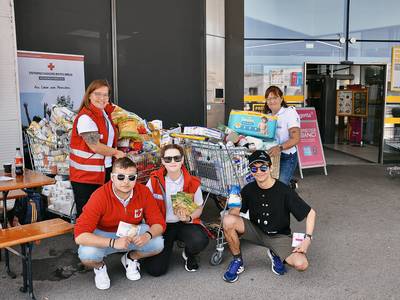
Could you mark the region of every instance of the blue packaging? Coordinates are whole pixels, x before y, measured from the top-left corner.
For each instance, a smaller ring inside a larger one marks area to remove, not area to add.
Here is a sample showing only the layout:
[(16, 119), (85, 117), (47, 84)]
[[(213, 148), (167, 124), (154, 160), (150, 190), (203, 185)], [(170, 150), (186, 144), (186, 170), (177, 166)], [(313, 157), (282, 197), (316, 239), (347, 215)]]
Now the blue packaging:
[(264, 114), (257, 112), (250, 111), (246, 111), (232, 110), (229, 117), (228, 126), (230, 128), (241, 134), (246, 135), (257, 137), (265, 139), (273, 139), (275, 136), (276, 127), (277, 123), (277, 117)]
[(232, 185), (230, 188), (229, 192), (228, 203), (228, 208), (232, 208), (241, 207), (241, 201), (240, 190), (240, 186), (236, 185)]

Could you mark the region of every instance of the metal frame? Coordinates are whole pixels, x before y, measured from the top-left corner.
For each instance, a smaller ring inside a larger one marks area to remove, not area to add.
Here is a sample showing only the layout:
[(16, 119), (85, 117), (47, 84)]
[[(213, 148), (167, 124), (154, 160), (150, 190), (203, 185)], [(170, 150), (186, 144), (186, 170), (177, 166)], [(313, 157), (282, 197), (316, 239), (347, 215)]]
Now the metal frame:
[(111, 0), (111, 29), (112, 51), (112, 56), (113, 78), (113, 102), (118, 105), (118, 59), (117, 38), (117, 7), (116, 0)]
[(33, 246), (32, 242), (27, 243), (21, 244), (21, 253), (10, 247), (6, 247), (6, 251), (7, 250), (20, 257), (21, 257), (22, 261), (22, 266), (23, 286), (19, 289), (21, 293), (26, 293), (28, 292), (31, 299), (36, 299), (33, 290), (33, 285), (32, 262), (32, 250)]

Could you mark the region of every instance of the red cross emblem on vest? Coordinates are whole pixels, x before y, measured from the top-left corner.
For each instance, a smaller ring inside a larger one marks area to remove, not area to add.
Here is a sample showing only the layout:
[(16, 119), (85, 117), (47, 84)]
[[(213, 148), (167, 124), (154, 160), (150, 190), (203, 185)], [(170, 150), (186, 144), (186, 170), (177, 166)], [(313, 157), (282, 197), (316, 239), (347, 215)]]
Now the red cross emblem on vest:
[(56, 66), (51, 63), (49, 63), (47, 67), (52, 71), (55, 67)]

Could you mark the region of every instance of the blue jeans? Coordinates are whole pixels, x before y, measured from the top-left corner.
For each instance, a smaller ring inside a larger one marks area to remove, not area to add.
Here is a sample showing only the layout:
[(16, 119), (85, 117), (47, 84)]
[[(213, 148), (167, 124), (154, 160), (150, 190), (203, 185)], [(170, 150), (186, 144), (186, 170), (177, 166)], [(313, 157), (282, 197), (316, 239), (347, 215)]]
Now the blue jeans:
[(281, 153), (280, 162), (280, 170), (279, 181), (280, 181), (285, 184), (288, 185), (293, 175), (298, 163), (298, 159), (296, 151), (295, 153), (291, 154)]
[[(109, 247), (104, 248), (100, 248), (89, 246), (84, 246), (80, 245), (78, 251), (78, 255), (81, 261), (94, 261), (98, 262), (102, 261), (104, 257), (114, 253), (121, 252), (123, 253), (135, 250), (141, 252), (162, 252), (164, 245), (164, 240), (162, 236), (157, 236), (151, 240), (141, 248), (136, 247), (133, 243), (129, 245), (128, 249), (121, 250)], [(103, 237), (117, 239), (118, 237), (115, 232), (108, 232), (97, 229), (92, 233)], [(149, 230), (149, 226), (146, 224), (140, 224), (139, 234), (142, 234), (148, 230)]]

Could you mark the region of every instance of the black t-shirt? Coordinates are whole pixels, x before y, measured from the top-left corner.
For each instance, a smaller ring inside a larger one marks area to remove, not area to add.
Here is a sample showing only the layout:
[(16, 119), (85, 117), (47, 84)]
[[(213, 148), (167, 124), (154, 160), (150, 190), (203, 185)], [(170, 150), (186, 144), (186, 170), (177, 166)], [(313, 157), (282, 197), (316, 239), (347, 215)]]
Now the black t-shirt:
[(277, 180), (272, 187), (268, 189), (261, 189), (255, 181), (248, 184), (241, 190), (242, 202), (241, 212), (245, 213), (249, 210), (250, 221), (257, 226), (264, 232), (268, 234), (291, 234), (290, 223), (290, 213), (300, 222), (307, 216), (311, 208), (297, 193), (286, 185)]

